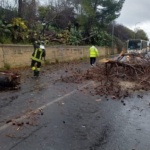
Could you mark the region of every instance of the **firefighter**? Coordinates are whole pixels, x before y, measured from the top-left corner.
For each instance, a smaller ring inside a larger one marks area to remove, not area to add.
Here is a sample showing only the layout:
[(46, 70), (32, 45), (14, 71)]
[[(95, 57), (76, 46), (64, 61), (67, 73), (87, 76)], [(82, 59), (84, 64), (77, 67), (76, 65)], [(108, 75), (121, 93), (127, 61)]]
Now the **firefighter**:
[(34, 51), (31, 58), (31, 67), (34, 73), (34, 77), (38, 77), (40, 72), (41, 63), (42, 61), (42, 57), (44, 52), (43, 49), (40, 48), (40, 43), (41, 45), (40, 41), (35, 41), (34, 46)]
[(99, 55), (99, 53), (96, 47), (95, 46), (91, 46), (89, 50), (90, 52), (90, 65), (93, 66), (94, 66), (96, 61), (96, 57), (100, 56)]

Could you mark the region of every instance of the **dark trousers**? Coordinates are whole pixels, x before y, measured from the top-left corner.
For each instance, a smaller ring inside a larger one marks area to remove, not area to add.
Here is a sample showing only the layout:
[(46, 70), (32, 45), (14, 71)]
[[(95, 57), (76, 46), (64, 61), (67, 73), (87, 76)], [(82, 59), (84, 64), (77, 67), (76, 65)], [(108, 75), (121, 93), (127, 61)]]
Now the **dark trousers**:
[(34, 60), (32, 60), (31, 63), (31, 68), (35, 66), (36, 64), (36, 68), (40, 68), (41, 66), (41, 62), (38, 62)]
[(90, 57), (90, 64), (93, 65), (96, 61), (96, 57)]

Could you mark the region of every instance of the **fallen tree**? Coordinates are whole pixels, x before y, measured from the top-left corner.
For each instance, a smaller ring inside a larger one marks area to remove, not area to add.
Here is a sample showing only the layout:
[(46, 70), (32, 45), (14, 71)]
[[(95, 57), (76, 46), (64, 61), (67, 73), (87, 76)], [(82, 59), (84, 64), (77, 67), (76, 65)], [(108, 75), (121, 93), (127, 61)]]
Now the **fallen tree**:
[(85, 72), (80, 70), (81, 71), (74, 70), (70, 76), (63, 78), (62, 76), (62, 80), (66, 82), (71, 82), (80, 83), (85, 80), (92, 80), (96, 83), (93, 89), (90, 88), (90, 93), (107, 97), (107, 96), (111, 96), (113, 98), (123, 98), (127, 97), (134, 91), (140, 90), (144, 90), (146, 91), (150, 89), (150, 58), (148, 54), (145, 55), (133, 53), (132, 54), (122, 53), (119, 56), (112, 59), (106, 59), (100, 62), (94, 67), (90, 69)]
[[(108, 59), (110, 60), (105, 61), (105, 71), (106, 75), (104, 88), (105, 88), (105, 92), (102, 92), (106, 95), (112, 95), (115, 97), (120, 98), (129, 96), (133, 91), (140, 90), (146, 90), (146, 91), (150, 89), (150, 83), (149, 81), (150, 77), (149, 72), (150, 74), (150, 58), (148, 54), (144, 55), (135, 53), (129, 54), (125, 53), (127, 54), (122, 53), (117, 57), (113, 59)], [(97, 93), (104, 91), (104, 90), (102, 90), (101, 86), (100, 86), (96, 88)]]

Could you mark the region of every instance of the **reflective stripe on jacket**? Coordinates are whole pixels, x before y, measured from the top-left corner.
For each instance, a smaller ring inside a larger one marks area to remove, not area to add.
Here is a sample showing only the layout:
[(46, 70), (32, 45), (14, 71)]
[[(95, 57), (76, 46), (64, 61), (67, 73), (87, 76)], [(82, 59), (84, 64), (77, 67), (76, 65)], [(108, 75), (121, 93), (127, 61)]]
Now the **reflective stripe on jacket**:
[(90, 47), (89, 51), (90, 49), (90, 57), (97, 57), (99, 54), (97, 48), (95, 46), (91, 46), (93, 47)]
[(40, 62), (42, 61), (42, 57), (43, 51), (41, 48), (36, 48), (33, 53), (31, 59), (32, 57), (32, 61), (33, 60)]

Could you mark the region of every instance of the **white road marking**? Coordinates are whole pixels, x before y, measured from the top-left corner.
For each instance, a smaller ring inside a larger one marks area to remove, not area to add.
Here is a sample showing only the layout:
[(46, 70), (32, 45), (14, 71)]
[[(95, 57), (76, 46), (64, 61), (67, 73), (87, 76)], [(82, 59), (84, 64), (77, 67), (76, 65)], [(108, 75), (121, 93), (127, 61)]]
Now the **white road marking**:
[[(20, 121), (27, 118), (31, 113), (36, 113), (40, 111), (41, 110), (42, 110), (51, 105), (62, 100), (67, 97), (73, 94), (79, 90), (84, 89), (82, 88), (86, 87), (91, 84), (94, 84), (94, 82), (92, 81), (88, 83), (70, 92), (61, 97), (57, 98), (50, 102), (38, 108), (33, 111), (31, 111), (31, 112), (24, 115), (17, 119), (10, 119), (13, 120), (17, 121), (15, 122)], [(4, 125), (0, 127), (0, 131), (2, 131), (6, 129), (12, 125), (12, 122), (9, 123)]]

